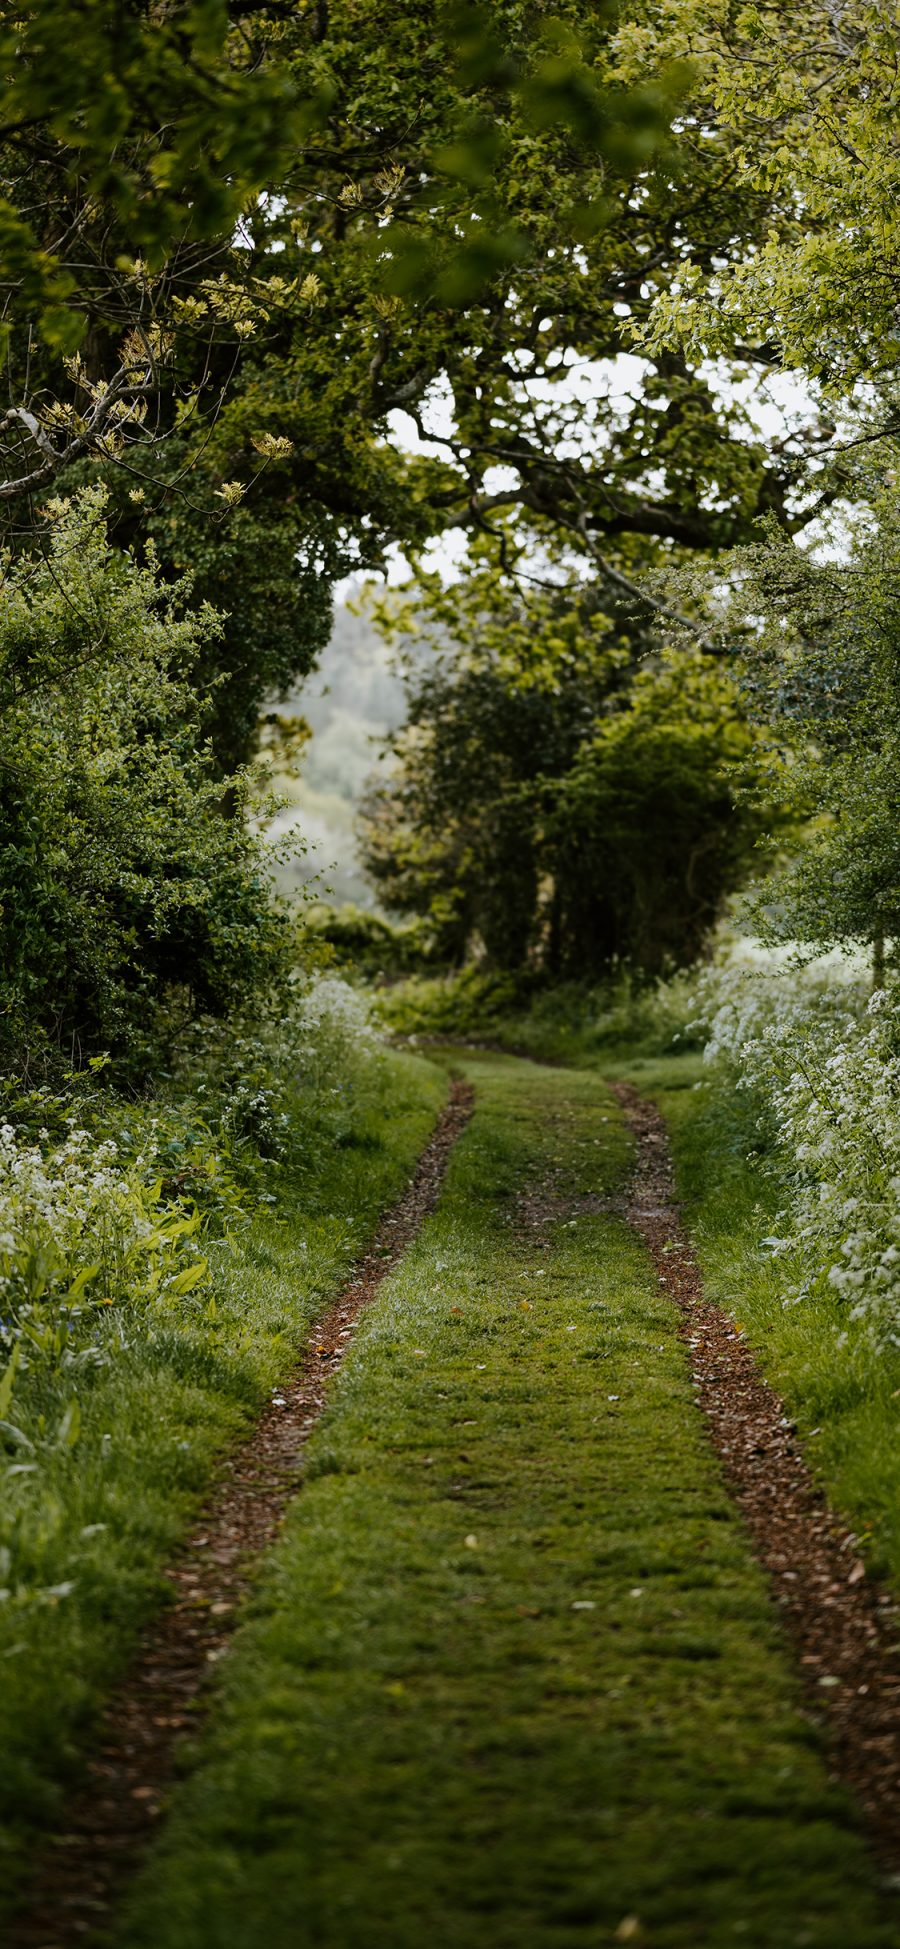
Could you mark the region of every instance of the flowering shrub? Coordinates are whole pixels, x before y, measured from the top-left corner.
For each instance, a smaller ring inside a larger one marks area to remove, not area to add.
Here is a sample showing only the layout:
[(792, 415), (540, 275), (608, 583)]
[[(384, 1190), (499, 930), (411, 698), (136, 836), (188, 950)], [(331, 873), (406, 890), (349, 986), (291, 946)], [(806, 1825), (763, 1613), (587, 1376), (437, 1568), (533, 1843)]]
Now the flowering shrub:
[(381, 1046), (381, 1038), (374, 1024), (367, 997), (336, 974), (318, 977), (298, 998), (293, 1015), (297, 1052), (304, 1076), (319, 1088), (341, 1077), (347, 1067), (374, 1056)]
[[(161, 1080), (172, 1101), (124, 1100), (99, 1079), (100, 1059), (56, 1090), (0, 1083), (0, 1624), (36, 1606), (56, 1605), (79, 1589), (99, 1525), (66, 1531), (80, 1473), (97, 1456), (97, 1394), (108, 1404), (142, 1372), (156, 1385), (155, 1349), (165, 1350), (159, 1380), (171, 1389), (203, 1369), (207, 1354), (243, 1357), (243, 1279), (230, 1276), (221, 1247), (208, 1249), (212, 1237), (240, 1247), (240, 1226), (249, 1209), (272, 1203), (275, 1160), (282, 1157), (298, 1179), (313, 1157), (353, 1142), (366, 1121), (359, 1099), (379, 1088), (378, 1039), (362, 998), (346, 983), (331, 976), (316, 982), (298, 981), (285, 1009), (252, 1026), (199, 1023), (182, 1040), (183, 1066)], [(113, 1451), (115, 1436), (101, 1433), (101, 1460)], [(179, 1442), (190, 1468), (190, 1441)]]
[(226, 1027), (209, 1020), (196, 1025), (184, 1044), (177, 1082), (183, 1099), (190, 1095), (244, 1182), (267, 1186), (272, 1166), (298, 1160), (335, 1100), (355, 1094), (382, 1046), (382, 1036), (373, 1023), (367, 997), (336, 974), (298, 978), (286, 1000), (268, 1016), (244, 1025), (234, 1022)]
[(765, 1132), (779, 1178), (789, 1188), (789, 1205), (778, 1221), (782, 1235), (764, 1241), (770, 1250), (784, 1259), (790, 1280), (789, 1298), (799, 1302), (827, 1285), (847, 1302), (849, 1321), (862, 1322), (881, 1340), (900, 1345), (900, 991), (878, 990), (866, 1001), (860, 980), (835, 978), (834, 969), (749, 971), (732, 967), (707, 974), (700, 983), (700, 1000), (708, 1025), (706, 1060), (756, 1099), (759, 1128)]
[[(94, 1361), (108, 1359), (110, 1337), (102, 1332), (103, 1308), (145, 1308), (200, 1298), (209, 1278), (205, 1239), (230, 1234), (245, 1215), (246, 1195), (238, 1181), (269, 1180), (261, 1162), (285, 1155), (289, 1134), (349, 1097), (382, 1045), (363, 996), (338, 976), (328, 975), (298, 989), (285, 1011), (254, 1035), (228, 1036), (225, 1057), (212, 1040), (200, 1041), (196, 1087), (174, 1107), (123, 1105), (108, 1095), (74, 1097), (66, 1114), (62, 1098), (38, 1091), (15, 1099), (0, 1126), (0, 1343), (15, 1349), (18, 1372), (39, 1356)], [(44, 1104), (48, 1123), (38, 1121)]]
[(45, 1129), (36, 1142), (7, 1123), (0, 1124), (0, 1340), (11, 1354), (0, 1389), (8, 1406), (14, 1378), (41, 1360), (68, 1366), (104, 1363), (110, 1356), (113, 1341), (101, 1328), (105, 1309), (158, 1307), (198, 1299), (209, 1275), (203, 1240), (209, 1229), (222, 1229), (223, 1210), (233, 1217), (241, 1211), (236, 1186), (208, 1143), (193, 1172), (196, 1181), (211, 1187), (208, 1208), (164, 1185), (172, 1132), (155, 1117), (148, 1121), (140, 1147), (129, 1152), (130, 1131), (124, 1130), (124, 1144), (109, 1135), (101, 1140), (74, 1122), (62, 1139), (51, 1142)]
[(763, 1042), (774, 1050), (795, 1035), (841, 1034), (848, 1023), (858, 1020), (865, 1004), (865, 986), (851, 961), (840, 955), (821, 959), (805, 967), (797, 966), (786, 954), (759, 948), (745, 940), (728, 955), (688, 978), (691, 995), (691, 1030), (704, 1029), (704, 1053), (707, 1064), (720, 1060), (746, 1072), (744, 1086), (750, 1086), (756, 1074), (755, 1066), (747, 1067), (749, 1048)]

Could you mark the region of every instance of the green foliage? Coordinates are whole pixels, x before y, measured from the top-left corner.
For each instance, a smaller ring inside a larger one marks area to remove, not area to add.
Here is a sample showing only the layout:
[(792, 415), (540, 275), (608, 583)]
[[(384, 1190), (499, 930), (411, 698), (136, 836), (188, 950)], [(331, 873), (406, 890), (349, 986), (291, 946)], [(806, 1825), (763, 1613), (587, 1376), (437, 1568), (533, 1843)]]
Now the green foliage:
[[(248, 761), (258, 746), (261, 714), (273, 695), (280, 696), (307, 676), (328, 641), (332, 620), (332, 576), (345, 566), (342, 550), (327, 548), (327, 571), (315, 551), (318, 516), (299, 506), (286, 484), (283, 465), (241, 505), (223, 514), (217, 495), (216, 453), (207, 454), (207, 480), (197, 480), (189, 503), (172, 495), (137, 522), (126, 517), (119, 498), (114, 521), (117, 538), (133, 533), (136, 545), (148, 534), (157, 550), (161, 569), (168, 578), (189, 577), (192, 609), (208, 602), (220, 616), (220, 628), (205, 636), (187, 673), (204, 706), (206, 727), (218, 772), (224, 777)], [(154, 463), (158, 473), (176, 472), (189, 456), (189, 443), (180, 440), (166, 451), (164, 466)]]
[[(710, 1299), (736, 1314), (756, 1355), (796, 1422), (807, 1459), (833, 1505), (841, 1509), (860, 1541), (863, 1557), (878, 1574), (900, 1579), (900, 1453), (897, 1442), (897, 1395), (900, 1373), (896, 1344), (872, 1336), (868, 1320), (850, 1321), (845, 1296), (823, 1284), (814, 1303), (787, 1305), (784, 1261), (760, 1249), (761, 1234), (782, 1230), (788, 1186), (777, 1172), (761, 1173), (754, 1155), (752, 1120), (729, 1067), (700, 1068), (695, 1058), (646, 1063), (640, 1084), (658, 1100), (670, 1124), (678, 1186), (689, 1220)], [(803, 1029), (798, 1019), (798, 1054)]]
[(892, 477), (886, 487), (867, 479), (869, 506), (854, 524), (844, 515), (824, 531), (819, 548), (801, 548), (772, 531), (753, 549), (735, 551), (727, 582), (720, 575), (713, 598), (720, 634), (743, 649), (741, 685), (751, 710), (768, 724), (767, 795), (795, 825), (794, 859), (755, 904), (754, 920), (769, 936), (797, 940), (817, 952), (840, 943), (871, 943), (881, 956), (884, 941), (900, 939), (900, 851), (897, 784), (900, 757), (900, 649), (896, 613), (897, 574), (900, 567), (900, 503)]
[(396, 926), (378, 915), (348, 904), (338, 907), (316, 902), (303, 911), (301, 942), (325, 947), (335, 965), (356, 969), (370, 977), (385, 972), (409, 971), (427, 962), (434, 948), (427, 924), (414, 923)]
[[(163, 1183), (171, 1173), (172, 1131), (161, 1142), (157, 1122), (134, 1113), (140, 1132), (138, 1145), (122, 1147), (110, 1133), (99, 1141), (72, 1119), (64, 1139), (56, 1144), (23, 1142), (9, 1125), (0, 1130), (0, 1336), (30, 1363), (65, 1358), (70, 1369), (103, 1361), (101, 1307), (133, 1310), (165, 1305), (208, 1284), (202, 1240), (210, 1219), (238, 1223), (243, 1215), (236, 1185), (208, 1138), (202, 1147), (182, 1140), (179, 1146), (186, 1167), (176, 1194)], [(189, 1176), (208, 1193), (202, 1208), (186, 1191)]]
[(90, 311), (68, 260), (65, 225), (54, 237), (56, 205), (91, 202), (114, 212), (120, 244), (128, 237), (132, 259), (142, 253), (159, 270), (176, 246), (227, 233), (239, 217), (250, 195), (268, 181), (320, 113), (315, 87), (302, 98), (284, 61), (264, 59), (266, 43), (278, 43), (266, 8), (247, 4), (237, 32), (222, 0), (184, 0), (163, 10), (142, 2), (126, 9), (103, 0), (85, 8), (69, 0), (33, 0), (0, 31), (0, 68), (4, 81), (4, 159), (8, 198), (2, 206), (3, 263), (50, 342), (71, 350), (81, 337)]
[(615, 971), (596, 983), (547, 981), (531, 971), (499, 975), (474, 966), (440, 976), (418, 974), (380, 989), (374, 1000), (378, 1018), (413, 1046), (429, 1040), (465, 1042), (532, 1056), (535, 1060), (579, 1064), (628, 1052), (634, 1057), (702, 1047), (707, 1034), (698, 1018), (697, 976), (689, 970), (661, 982), (635, 981), (626, 970)]
[(759, 775), (759, 751), (734, 682), (727, 671), (699, 653), (678, 652), (657, 669), (640, 669), (621, 708), (604, 717), (585, 741), (561, 786), (548, 823), (555, 884), (559, 890), (559, 927), (562, 966), (577, 969), (619, 960), (653, 977), (697, 960), (707, 945), (726, 898), (747, 876), (767, 823), (765, 815), (738, 793), (738, 785)]
[[(459, 9), (394, 0), (374, 11), (352, 0), (307, 9), (181, 4), (159, 12), (141, 0), (122, 29), (117, 9), (43, 0), (7, 32), (11, 114), (5, 170), (10, 208), (65, 289), (65, 335), (82, 334), (80, 364), (35, 351), (31, 332), (38, 300), (13, 263), (7, 293), (11, 411), (1, 428), (8, 478), (0, 484), (16, 530), (32, 516), (23, 496), (90, 458), (113, 476), (120, 539), (151, 531), (169, 576), (190, 567), (198, 594), (229, 614), (209, 667), (226, 674), (212, 727), (222, 768), (246, 756), (259, 700), (307, 670), (323, 643), (329, 582), (355, 567), (379, 567), (395, 538), (415, 549), (448, 525), (483, 532), (499, 505), (518, 506), (606, 573), (606, 550), (626, 569), (635, 542), (713, 548), (747, 530), (759, 507), (783, 508), (789, 470), (765, 451), (742, 404), (666, 353), (646, 359), (626, 398), (611, 367), (680, 273), (686, 249), (728, 262), (765, 232), (766, 195), (735, 194), (728, 138), (707, 139), (708, 89), (675, 9), (633, 0), (622, 17), (566, 1), (548, 18), (521, 0)], [(384, 439), (398, 410), (427, 430), (436, 388), (452, 399), (454, 432), (413, 460)], [(574, 363), (607, 362), (596, 393), (559, 386)], [(515, 473), (498, 495), (490, 476), (498, 461)], [(50, 61), (47, 50), (72, 42), (72, 65)]]
[(787, 367), (800, 368), (836, 396), (850, 394), (861, 376), (877, 380), (896, 373), (900, 349), (894, 293), (900, 244), (897, 195), (897, 18), (888, 0), (849, 0), (838, 12), (824, 0), (797, 9), (789, 0), (766, 0), (736, 9), (688, 2), (681, 10), (683, 27), (702, 36), (703, 61), (716, 124), (733, 138), (737, 179), (747, 195), (770, 199), (771, 231), (761, 248), (729, 264), (720, 259), (686, 262), (677, 288), (663, 295), (648, 334), (649, 343), (675, 342), (693, 358), (702, 352), (731, 354), (740, 340)]
[[(293, 1364), (314, 1320), (365, 1248), (379, 1213), (403, 1188), (444, 1094), (444, 1079), (422, 1061), (391, 1053), (356, 1053), (342, 1044), (343, 1126), (335, 1130), (331, 1074), (318, 1095), (306, 1075), (300, 1085), (283, 1046), (272, 1050), (279, 1074), (266, 1073), (302, 1120), (305, 1140), (289, 1147), (290, 1164), (278, 1181), (277, 1210), (242, 1192), (243, 1217), (221, 1233), (214, 1185), (199, 1186), (201, 1124), (193, 1106), (119, 1101), (107, 1089), (78, 1113), (90, 1121), (93, 1149), (112, 1137), (119, 1157), (104, 1166), (130, 1183), (139, 1147), (157, 1145), (148, 1167), (165, 1176), (167, 1200), (179, 1173), (191, 1178), (204, 1217), (199, 1249), (208, 1262), (204, 1281), (195, 1288), (130, 1299), (116, 1288), (113, 1305), (90, 1307), (88, 1286), (80, 1311), (44, 1302), (42, 1326), (34, 1316), (6, 1402), (2, 1392), (9, 1356), (0, 1347), (0, 1415), (19, 1430), (22, 1440), (0, 1433), (0, 1656), (11, 1678), (0, 1695), (0, 1906), (5, 1917), (18, 1877), (29, 1872), (37, 1839), (58, 1817), (62, 1793), (84, 1776), (80, 1756), (112, 1678), (127, 1666), (139, 1630), (164, 1602), (168, 1589), (160, 1570), (178, 1548), (227, 1446), (239, 1438)], [(227, 1167), (228, 1155), (217, 1136), (216, 1150)], [(356, 1141), (337, 1141), (349, 1128)]]
[(500, 973), (472, 965), (446, 973), (417, 973), (379, 989), (374, 999), (377, 1016), (394, 1035), (408, 1038), (413, 1046), (420, 1040), (483, 1042), (502, 1037), (502, 1029), (513, 1019), (518, 1026), (522, 1011), (536, 985), (533, 975), (523, 971)]
[[(691, 651), (639, 667), (641, 644), (575, 591), (525, 603), (501, 595), (479, 618), (474, 648), (412, 679), (410, 723), (395, 742), (396, 770), (374, 786), (363, 812), (365, 860), (387, 906), (426, 915), (443, 958), (460, 962), (476, 946), (498, 968), (517, 969), (533, 961), (555, 976), (593, 976), (618, 961), (652, 978), (701, 954), (727, 895), (745, 878), (763, 822), (756, 808), (736, 800), (735, 777), (756, 767), (756, 743), (733, 683), (716, 662)], [(446, 619), (454, 596), (451, 591), (438, 602), (438, 617)]]
[[(485, 532), (500, 505), (519, 506), (553, 546), (581, 549), (601, 577), (631, 569), (636, 545), (714, 548), (747, 531), (760, 507), (784, 511), (789, 469), (765, 453), (742, 404), (667, 352), (647, 358), (626, 402), (611, 367), (681, 273), (686, 249), (727, 264), (765, 231), (766, 192), (734, 194), (729, 137), (697, 138), (711, 103), (678, 9), (633, 0), (626, 16), (591, 15), (569, 0), (547, 19), (525, 4), (412, 8), (403, 0), (373, 10), (347, 0), (305, 10), (184, 2), (161, 13), (141, 0), (123, 25), (117, 8), (41, 0), (0, 41), (9, 82), (6, 145), (8, 386), (14, 405), (2, 422), (0, 504), (9, 507), (16, 546), (34, 494), (63, 474), (66, 492), (98, 463), (111, 492), (117, 540), (139, 546), (152, 535), (167, 579), (191, 573), (195, 602), (210, 601), (224, 619), (194, 668), (197, 685), (214, 691), (208, 730), (223, 775), (251, 754), (261, 705), (309, 672), (327, 637), (332, 580), (355, 568), (380, 568), (394, 539), (415, 551), (447, 525)], [(452, 399), (454, 433), (413, 459), (384, 438), (398, 409), (427, 431), (436, 387)], [(558, 382), (576, 361), (607, 362), (604, 383), (587, 399)], [(497, 496), (489, 475), (498, 460), (516, 476)], [(34, 348), (36, 315), (50, 343)], [(52, 58), (71, 44), (71, 65)]]
[(262, 848), (246, 823), (247, 784), (235, 778), (229, 804), (211, 770), (200, 707), (184, 673), (219, 626), (212, 611), (185, 612), (184, 591), (162, 585), (151, 562), (144, 567), (111, 549), (105, 533), (103, 495), (96, 491), (57, 511), (48, 555), (24, 559), (8, 571), (0, 630), (0, 858), (0, 925), (3, 947), (3, 1031), (9, 1055), (39, 1036), (67, 1051), (110, 1049), (125, 1053), (138, 1070), (185, 1012), (224, 1012), (274, 978), (283, 956), (283, 927), (269, 896)]

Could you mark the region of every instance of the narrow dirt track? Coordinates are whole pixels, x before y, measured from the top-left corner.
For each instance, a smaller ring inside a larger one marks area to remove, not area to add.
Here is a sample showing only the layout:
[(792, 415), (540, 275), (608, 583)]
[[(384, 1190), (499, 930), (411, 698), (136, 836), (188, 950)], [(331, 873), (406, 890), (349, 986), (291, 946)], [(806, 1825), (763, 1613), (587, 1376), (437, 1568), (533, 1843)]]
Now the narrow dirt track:
[(300, 1485), (304, 1445), (324, 1408), (327, 1389), (352, 1340), (352, 1330), (436, 1203), (451, 1151), (473, 1108), (472, 1086), (454, 1081), (449, 1098), (405, 1192), (380, 1223), (368, 1253), (334, 1303), (315, 1324), (300, 1365), (276, 1392), (245, 1442), (231, 1454), (180, 1558), (167, 1572), (174, 1600), (145, 1634), (135, 1661), (105, 1710), (77, 1799), (70, 1803), (4, 1940), (4, 1949), (68, 1949), (108, 1923), (124, 1881), (135, 1868), (153, 1832), (173, 1770), (179, 1737), (195, 1726), (205, 1678), (225, 1650), (257, 1559), (275, 1538), (287, 1506)]
[(900, 1871), (900, 1605), (865, 1573), (857, 1540), (827, 1503), (804, 1460), (783, 1402), (760, 1374), (754, 1356), (729, 1317), (704, 1297), (700, 1275), (677, 1209), (665, 1123), (659, 1112), (626, 1083), (612, 1085), (637, 1143), (636, 1165), (624, 1213), (649, 1249), (660, 1281), (683, 1315), (680, 1331), (689, 1349), (697, 1396), (732, 1492), (750, 1532), (756, 1553), (770, 1577), (811, 1698), (828, 1729), (835, 1772), (852, 1790), (867, 1819), (876, 1853), (893, 1882)]

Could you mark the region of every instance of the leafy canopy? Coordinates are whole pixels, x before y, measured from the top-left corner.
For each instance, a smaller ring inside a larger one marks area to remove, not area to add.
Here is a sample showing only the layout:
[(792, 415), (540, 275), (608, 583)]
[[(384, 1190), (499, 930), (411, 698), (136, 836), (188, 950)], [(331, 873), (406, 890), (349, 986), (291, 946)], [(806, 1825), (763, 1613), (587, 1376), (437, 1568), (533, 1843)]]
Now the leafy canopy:
[(735, 6), (728, 0), (689, 1), (683, 13), (687, 41), (704, 63), (716, 125), (730, 141), (736, 186), (749, 197), (764, 197), (772, 206), (773, 226), (758, 248), (706, 263), (689, 250), (680, 279), (662, 296), (644, 340), (647, 345), (675, 344), (689, 357), (730, 352), (741, 338), (784, 367), (800, 369), (834, 395), (850, 394), (860, 379), (881, 381), (896, 374), (900, 352), (896, 292), (900, 248), (898, 107), (900, 103), (897, 14), (890, 0), (812, 0), (801, 8), (782, 0)]

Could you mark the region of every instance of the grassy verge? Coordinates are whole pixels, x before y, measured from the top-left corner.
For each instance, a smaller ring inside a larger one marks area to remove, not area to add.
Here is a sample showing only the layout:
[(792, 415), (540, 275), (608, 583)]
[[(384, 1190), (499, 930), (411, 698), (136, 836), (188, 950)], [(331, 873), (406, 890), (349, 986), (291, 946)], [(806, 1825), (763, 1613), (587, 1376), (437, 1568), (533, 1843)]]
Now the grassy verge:
[[(871, 1867), (802, 1712), (768, 1599), (706, 1444), (674, 1318), (634, 1238), (613, 1218), (565, 1202), (614, 1185), (628, 1152), (610, 1100), (597, 1076), (541, 1070), (502, 1058), (471, 1059), (480, 1105), (453, 1158), (442, 1203), (362, 1326), (310, 1450), (308, 1479), (221, 1675), (215, 1712), (116, 1941), (136, 1949), (421, 1949), (558, 1949), (636, 1939), (664, 1949), (723, 1949), (743, 1940), (760, 1949), (867, 1949), (896, 1940), (874, 1913)], [(556, 1201), (545, 1248), (516, 1226), (516, 1192), (543, 1180)]]
[[(235, 1251), (217, 1248), (214, 1309), (186, 1304), (124, 1317), (111, 1360), (100, 1370), (45, 1364), (16, 1391), (15, 1416), (36, 1460), (4, 1480), (0, 1519), (4, 1558), (22, 1581), (5, 1590), (0, 1607), (0, 1752), (0, 1904), (11, 1895), (33, 1831), (52, 1821), (62, 1785), (77, 1774), (80, 1741), (109, 1683), (126, 1660), (138, 1627), (168, 1589), (159, 1571), (195, 1508), (224, 1446), (237, 1436), (287, 1366), (309, 1323), (367, 1237), (381, 1208), (399, 1193), (444, 1097), (444, 1076), (422, 1060), (392, 1054), (376, 1062), (337, 1145), (324, 1131), (301, 1176), (282, 1184), (278, 1211), (254, 1218)], [(79, 1403), (80, 1421), (58, 1431), (73, 1395)]]
[(834, 1503), (846, 1513), (872, 1566), (900, 1587), (900, 1351), (873, 1342), (849, 1321), (847, 1304), (834, 1295), (801, 1304), (785, 1302), (783, 1273), (759, 1246), (764, 1235), (778, 1232), (778, 1187), (747, 1157), (754, 1138), (745, 1109), (712, 1088), (696, 1057), (629, 1061), (626, 1072), (660, 1104), (669, 1125), (678, 1180), (710, 1296), (737, 1318), (798, 1423), (808, 1456)]

